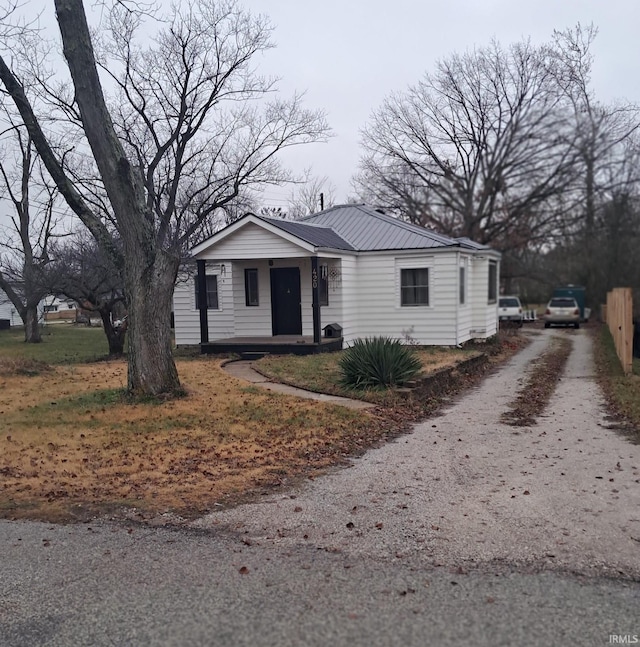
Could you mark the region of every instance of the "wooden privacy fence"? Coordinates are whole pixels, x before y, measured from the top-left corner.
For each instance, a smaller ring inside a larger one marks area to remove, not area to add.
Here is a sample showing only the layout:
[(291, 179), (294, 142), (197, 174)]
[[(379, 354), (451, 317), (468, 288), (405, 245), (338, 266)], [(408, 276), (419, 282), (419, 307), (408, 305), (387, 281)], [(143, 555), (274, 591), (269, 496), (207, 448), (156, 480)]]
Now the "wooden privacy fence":
[(604, 317), (613, 338), (617, 354), (620, 360), (624, 373), (628, 374), (632, 372), (633, 352), (633, 319), (632, 288), (613, 288), (607, 295)]

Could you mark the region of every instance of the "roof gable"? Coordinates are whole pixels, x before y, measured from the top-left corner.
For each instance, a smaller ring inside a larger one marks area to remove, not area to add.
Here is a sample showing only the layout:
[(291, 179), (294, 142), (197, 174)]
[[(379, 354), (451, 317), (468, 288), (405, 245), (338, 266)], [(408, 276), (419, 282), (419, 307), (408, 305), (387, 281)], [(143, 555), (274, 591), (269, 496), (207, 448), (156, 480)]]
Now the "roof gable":
[(252, 229), (259, 228), (268, 233), (312, 253), (320, 249), (328, 249), (340, 251), (355, 251), (353, 247), (329, 227), (292, 221), (270, 218), (253, 214), (247, 214), (241, 218), (192, 248), (191, 252), (194, 257), (204, 255), (213, 247), (224, 245), (224, 241), (248, 234)]

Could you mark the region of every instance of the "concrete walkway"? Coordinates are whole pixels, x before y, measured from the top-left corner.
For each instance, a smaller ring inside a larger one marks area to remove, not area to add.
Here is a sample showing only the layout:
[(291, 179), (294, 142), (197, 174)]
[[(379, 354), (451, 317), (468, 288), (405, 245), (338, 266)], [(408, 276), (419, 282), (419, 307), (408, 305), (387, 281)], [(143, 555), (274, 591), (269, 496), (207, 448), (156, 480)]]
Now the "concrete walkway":
[(222, 367), (227, 373), (237, 378), (245, 380), (263, 388), (282, 393), (299, 397), (340, 405), (351, 409), (360, 410), (373, 408), (375, 405), (371, 403), (328, 394), (318, 393), (309, 391), (288, 385), (272, 381), (258, 372), (253, 367), (253, 361), (240, 360), (227, 363)]

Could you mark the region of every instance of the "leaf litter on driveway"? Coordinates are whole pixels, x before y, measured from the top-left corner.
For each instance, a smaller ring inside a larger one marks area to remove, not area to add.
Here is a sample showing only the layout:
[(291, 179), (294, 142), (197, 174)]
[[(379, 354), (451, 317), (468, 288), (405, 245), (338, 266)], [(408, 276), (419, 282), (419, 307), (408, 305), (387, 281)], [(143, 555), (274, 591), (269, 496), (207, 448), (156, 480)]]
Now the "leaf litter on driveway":
[[(315, 545), (319, 549), (387, 559), (403, 559), (409, 556), (436, 565), (475, 567), (513, 563), (529, 569), (557, 569), (586, 574), (640, 578), (640, 449), (601, 424), (606, 415), (604, 399), (595, 381), (591, 339), (586, 331), (532, 331), (534, 341), (495, 373), (436, 417), (415, 425), (413, 432), (354, 460), (351, 469), (339, 469), (296, 490), (295, 494), (264, 497), (261, 503), (213, 513), (193, 523), (196, 528), (229, 528), (256, 543)], [(515, 428), (502, 422), (502, 414), (511, 407), (535, 359), (541, 356), (555, 337), (570, 334), (573, 344), (563, 373), (536, 425)]]

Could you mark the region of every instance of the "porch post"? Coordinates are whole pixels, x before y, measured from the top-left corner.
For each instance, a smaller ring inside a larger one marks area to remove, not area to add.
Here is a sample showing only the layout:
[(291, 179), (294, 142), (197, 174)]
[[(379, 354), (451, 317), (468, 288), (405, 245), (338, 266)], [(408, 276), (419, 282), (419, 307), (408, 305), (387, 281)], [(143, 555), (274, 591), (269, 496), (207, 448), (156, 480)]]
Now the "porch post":
[(201, 344), (209, 343), (208, 322), (207, 294), (206, 277), (206, 260), (197, 260), (197, 282), (198, 304), (200, 324), (200, 332)]
[(313, 323), (313, 341), (316, 345), (320, 343), (321, 326), (320, 307), (320, 294), (319, 285), (320, 279), (319, 274), (318, 259), (316, 255), (311, 258), (312, 282), (312, 301)]

